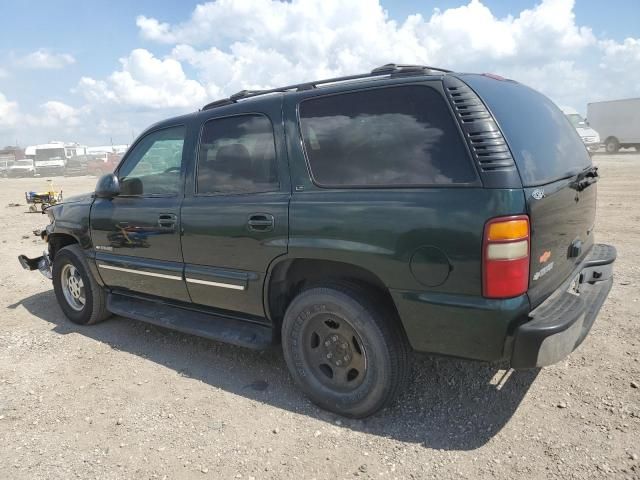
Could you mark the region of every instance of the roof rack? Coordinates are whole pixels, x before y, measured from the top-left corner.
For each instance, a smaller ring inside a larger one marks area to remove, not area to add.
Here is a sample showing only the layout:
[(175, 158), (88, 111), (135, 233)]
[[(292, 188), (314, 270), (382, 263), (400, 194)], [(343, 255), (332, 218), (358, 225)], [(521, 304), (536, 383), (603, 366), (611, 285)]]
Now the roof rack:
[(374, 69), (368, 73), (337, 77), (316, 81), (290, 85), (273, 89), (257, 90), (243, 90), (232, 95), (228, 98), (215, 101), (204, 106), (201, 110), (207, 110), (226, 105), (237, 103), (238, 100), (274, 93), (281, 93), (289, 91), (301, 91), (313, 89), (320, 85), (383, 76), (387, 75), (392, 76), (429, 74), (431, 72), (449, 73), (452, 71), (446, 69), (428, 66), (390, 63)]

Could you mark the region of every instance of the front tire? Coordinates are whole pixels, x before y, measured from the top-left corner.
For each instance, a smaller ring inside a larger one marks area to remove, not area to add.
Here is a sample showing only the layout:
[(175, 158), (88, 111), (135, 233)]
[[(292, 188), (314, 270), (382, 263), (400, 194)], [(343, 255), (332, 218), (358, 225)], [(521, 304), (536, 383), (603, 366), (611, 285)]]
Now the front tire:
[(394, 311), (366, 290), (352, 285), (325, 285), (304, 291), (293, 300), (286, 311), (282, 328), (282, 340), (285, 359), (294, 380), (310, 399), (320, 407), (347, 417), (360, 418), (369, 416), (390, 404), (406, 384), (409, 371), (409, 348)]
[(52, 272), (54, 291), (58, 302), (65, 315), (74, 323), (82, 325), (88, 325), (100, 322), (111, 315), (106, 308), (106, 294), (103, 288), (98, 285), (90, 271), (84, 254), (78, 245), (70, 245), (61, 249), (56, 253), (53, 263)]

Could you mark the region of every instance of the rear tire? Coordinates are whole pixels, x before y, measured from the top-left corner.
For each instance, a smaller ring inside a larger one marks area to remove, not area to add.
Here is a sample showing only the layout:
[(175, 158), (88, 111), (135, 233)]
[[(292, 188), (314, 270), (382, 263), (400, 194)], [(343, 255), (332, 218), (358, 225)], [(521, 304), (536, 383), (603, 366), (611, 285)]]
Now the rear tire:
[(111, 315), (106, 308), (106, 294), (104, 290), (95, 280), (89, 268), (84, 254), (78, 245), (70, 245), (61, 249), (56, 253), (53, 263), (52, 272), (54, 291), (58, 302), (65, 315), (74, 323), (82, 325), (88, 325), (97, 323), (107, 318)]
[(619, 142), (615, 137), (611, 137), (606, 140), (605, 145), (605, 149), (607, 153), (612, 154), (619, 152), (620, 146)]
[(282, 340), (285, 359), (294, 380), (312, 402), (325, 409), (349, 417), (360, 418), (369, 416), (390, 404), (407, 383), (410, 367), (409, 363), (410, 357), (409, 347), (395, 312), (365, 289), (352, 285), (325, 285), (306, 290), (296, 296), (287, 309), (282, 325)]

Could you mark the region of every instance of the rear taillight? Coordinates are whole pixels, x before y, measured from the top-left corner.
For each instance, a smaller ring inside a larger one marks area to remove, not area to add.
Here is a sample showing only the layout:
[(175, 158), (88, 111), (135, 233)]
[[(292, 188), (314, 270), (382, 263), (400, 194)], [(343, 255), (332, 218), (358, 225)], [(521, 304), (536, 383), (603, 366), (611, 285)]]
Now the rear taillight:
[(517, 296), (526, 292), (528, 288), (529, 272), (530, 232), (529, 219), (526, 215), (493, 218), (485, 224), (483, 243), (483, 296), (489, 298), (508, 298)]

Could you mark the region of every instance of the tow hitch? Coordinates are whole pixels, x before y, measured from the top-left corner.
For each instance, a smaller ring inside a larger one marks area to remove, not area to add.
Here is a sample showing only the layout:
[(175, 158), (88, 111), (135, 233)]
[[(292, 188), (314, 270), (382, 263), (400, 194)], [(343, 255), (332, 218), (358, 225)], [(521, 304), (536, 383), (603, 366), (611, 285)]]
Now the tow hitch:
[(44, 251), (42, 256), (35, 258), (31, 259), (23, 255), (19, 255), (18, 259), (22, 267), (26, 270), (32, 271), (38, 269), (47, 279), (52, 279), (51, 262), (49, 257), (48, 252)]

